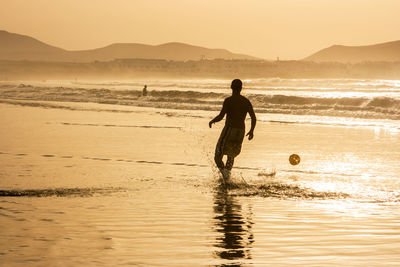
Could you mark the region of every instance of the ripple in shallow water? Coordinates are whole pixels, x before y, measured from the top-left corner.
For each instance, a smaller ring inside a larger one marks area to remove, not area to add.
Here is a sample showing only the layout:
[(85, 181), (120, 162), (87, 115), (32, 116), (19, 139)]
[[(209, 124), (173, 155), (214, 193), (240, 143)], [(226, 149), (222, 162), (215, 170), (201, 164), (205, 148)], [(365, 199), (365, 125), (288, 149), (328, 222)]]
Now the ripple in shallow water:
[(44, 189), (32, 189), (20, 190), (16, 189), (8, 190), (0, 190), (0, 197), (50, 197), (54, 196), (61, 197), (88, 197), (98, 195), (105, 195), (113, 193), (125, 191), (125, 188), (116, 188), (110, 187), (112, 188), (66, 188)]

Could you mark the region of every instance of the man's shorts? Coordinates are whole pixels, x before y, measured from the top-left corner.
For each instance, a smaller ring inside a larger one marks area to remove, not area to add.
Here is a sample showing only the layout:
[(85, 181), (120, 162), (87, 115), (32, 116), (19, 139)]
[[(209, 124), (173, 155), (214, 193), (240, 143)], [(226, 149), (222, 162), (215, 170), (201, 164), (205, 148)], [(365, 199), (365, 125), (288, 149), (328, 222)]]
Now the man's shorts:
[(231, 157), (235, 157), (240, 154), (245, 131), (245, 129), (238, 128), (234, 128), (227, 126), (225, 126), (222, 131), (217, 144), (215, 154), (223, 155), (227, 155)]

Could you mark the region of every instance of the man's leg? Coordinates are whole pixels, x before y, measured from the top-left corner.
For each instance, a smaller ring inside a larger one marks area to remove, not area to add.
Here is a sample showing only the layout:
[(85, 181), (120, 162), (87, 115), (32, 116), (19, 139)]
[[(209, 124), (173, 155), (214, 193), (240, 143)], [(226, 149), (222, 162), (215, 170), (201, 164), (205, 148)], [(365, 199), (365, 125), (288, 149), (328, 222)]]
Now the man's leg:
[(214, 159), (217, 166), (220, 171), (224, 169), (225, 167), (223, 161), (222, 162), (223, 155), (219, 149), (216, 149)]
[(228, 169), (230, 172), (233, 167), (234, 161), (234, 157), (230, 156), (227, 157), (226, 167), (227, 171)]
[(220, 171), (222, 172), (225, 167), (225, 166), (222, 160), (224, 154), (223, 154), (226, 137), (228, 132), (229, 128), (225, 126), (221, 132), (221, 133), (216, 146), (214, 159), (217, 166)]

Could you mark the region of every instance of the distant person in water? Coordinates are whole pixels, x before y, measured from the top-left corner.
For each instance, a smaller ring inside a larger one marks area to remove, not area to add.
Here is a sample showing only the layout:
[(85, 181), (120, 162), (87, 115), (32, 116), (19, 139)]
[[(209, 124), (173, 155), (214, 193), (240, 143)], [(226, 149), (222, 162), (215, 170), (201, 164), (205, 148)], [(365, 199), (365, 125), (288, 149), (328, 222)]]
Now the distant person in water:
[(143, 91), (142, 92), (142, 96), (147, 96), (147, 85), (144, 85)]
[[(251, 118), (251, 127), (247, 135), (249, 140), (252, 140), (254, 136), (254, 129), (256, 125), (256, 117), (251, 102), (245, 97), (240, 94), (242, 87), (242, 83), (240, 79), (236, 79), (231, 82), (232, 95), (224, 100), (222, 108), (218, 116), (217, 116), (209, 122), (209, 127), (211, 128), (213, 123), (221, 121), (226, 114), (226, 118), (225, 125), (222, 131), (215, 149), (215, 162), (222, 174), (224, 179), (228, 179), (230, 176), (230, 172), (234, 163), (234, 158), (240, 154), (240, 153), (245, 131), (245, 119), (248, 112)], [(227, 155), (227, 159), (226, 164), (222, 161), (223, 155)]]

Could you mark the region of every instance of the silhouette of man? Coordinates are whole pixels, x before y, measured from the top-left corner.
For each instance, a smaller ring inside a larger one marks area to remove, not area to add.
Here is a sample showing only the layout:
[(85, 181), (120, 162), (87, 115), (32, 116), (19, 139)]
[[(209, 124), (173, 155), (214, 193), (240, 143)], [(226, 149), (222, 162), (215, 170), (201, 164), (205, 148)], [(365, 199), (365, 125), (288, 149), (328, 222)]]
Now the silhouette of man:
[[(245, 119), (248, 112), (251, 118), (251, 127), (247, 135), (249, 140), (252, 140), (254, 136), (254, 129), (256, 125), (256, 117), (251, 102), (245, 97), (240, 94), (242, 87), (242, 83), (240, 79), (236, 79), (231, 82), (232, 95), (224, 100), (222, 109), (218, 115), (208, 123), (211, 129), (213, 123), (221, 121), (226, 114), (226, 118), (225, 125), (222, 131), (216, 146), (214, 159), (217, 166), (221, 172), (224, 179), (228, 179), (230, 176), (230, 172), (233, 166), (234, 158), (240, 154), (240, 153), (245, 131)], [(227, 155), (226, 165), (222, 162), (223, 155)]]
[(147, 85), (144, 85), (143, 91), (142, 92), (142, 96), (147, 96)]

